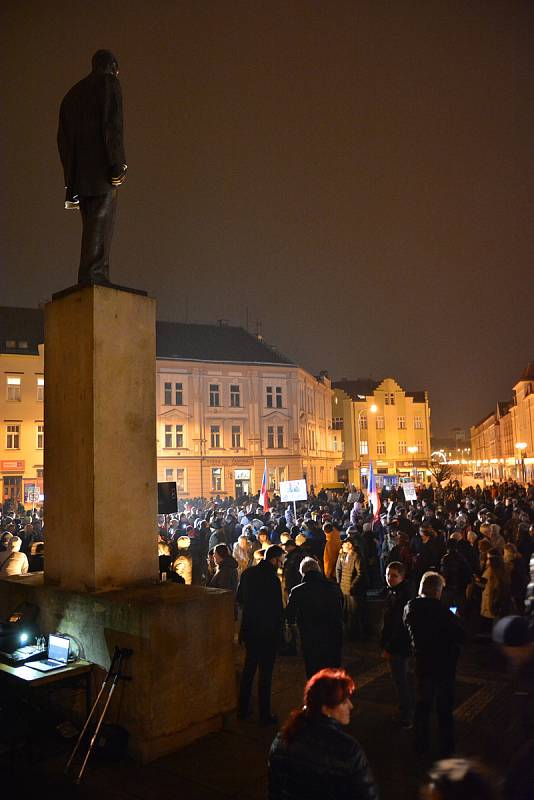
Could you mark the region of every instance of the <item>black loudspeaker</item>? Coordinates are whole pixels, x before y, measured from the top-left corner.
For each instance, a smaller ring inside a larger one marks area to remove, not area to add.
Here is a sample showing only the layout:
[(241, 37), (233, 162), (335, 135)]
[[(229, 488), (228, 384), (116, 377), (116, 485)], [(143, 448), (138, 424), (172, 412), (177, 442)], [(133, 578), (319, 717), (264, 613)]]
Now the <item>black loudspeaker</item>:
[(177, 493), (176, 482), (158, 482), (158, 514), (170, 515), (176, 513), (178, 509), (177, 504)]

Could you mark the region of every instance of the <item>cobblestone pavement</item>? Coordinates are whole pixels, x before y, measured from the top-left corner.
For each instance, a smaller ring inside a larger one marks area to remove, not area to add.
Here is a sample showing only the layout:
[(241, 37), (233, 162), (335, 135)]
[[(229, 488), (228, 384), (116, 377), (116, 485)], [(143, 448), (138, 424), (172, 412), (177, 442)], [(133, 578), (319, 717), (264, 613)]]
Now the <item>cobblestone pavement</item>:
[[(56, 787), (59, 791), (58, 797), (100, 798), (104, 800), (157, 799), (177, 796), (194, 800), (222, 800), (228, 798), (259, 800), (266, 797), (266, 757), (276, 729), (260, 728), (255, 720), (239, 722), (232, 713), (226, 720), (224, 730), (143, 767), (126, 761), (115, 766), (91, 762), (81, 787), (73, 787), (62, 773), (69, 747), (49, 733), (43, 738), (35, 756), (36, 762), (30, 769), (23, 753), (10, 751), (9, 758), (0, 758), (0, 774), (17, 776), (17, 795), (21, 798), (24, 778), (32, 785)], [(358, 683), (351, 731), (364, 747), (380, 787), (383, 800), (415, 800), (420, 780), (436, 756), (435, 749), (424, 759), (415, 757), (412, 748), (412, 732), (404, 732), (390, 721), (396, 711), (394, 690), (376, 642), (350, 643), (345, 649), (345, 666)], [(459, 664), (455, 716), (457, 724), (458, 753), (480, 756), (498, 768), (505, 764), (517, 742), (514, 715), (513, 693), (507, 682), (505, 664), (489, 642), (476, 642), (468, 646)], [(299, 657), (279, 657), (275, 669), (273, 689), (273, 708), (282, 720), (291, 709), (300, 705), (304, 680), (303, 662)], [(236, 646), (237, 673), (242, 665), (243, 652)]]

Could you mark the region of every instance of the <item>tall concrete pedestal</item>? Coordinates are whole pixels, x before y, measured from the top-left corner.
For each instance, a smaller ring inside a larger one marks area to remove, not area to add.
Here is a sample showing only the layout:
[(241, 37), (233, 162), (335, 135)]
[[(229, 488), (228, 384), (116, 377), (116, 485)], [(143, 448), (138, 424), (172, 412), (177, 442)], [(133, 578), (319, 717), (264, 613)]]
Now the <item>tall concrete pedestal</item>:
[(155, 303), (142, 294), (97, 286), (63, 291), (45, 309), (45, 573), (0, 580), (0, 620), (24, 600), (38, 605), (41, 634), (58, 631), (71, 636), (85, 657), (106, 671), (116, 646), (132, 648), (133, 654), (128, 665), (133, 681), (122, 684), (120, 703), (114, 701), (116, 719), (129, 730), (131, 754), (145, 762), (222, 726), (223, 714), (235, 707), (235, 670), (233, 660), (234, 598), (230, 592), (158, 582), (157, 538), (156, 534)]
[(141, 294), (100, 286), (92, 286), (61, 293), (45, 308), (45, 464), (44, 483), (46, 526), (46, 582), (70, 590), (94, 591), (138, 584), (158, 577), (157, 548), (155, 534), (157, 506), (156, 493), (155, 301)]

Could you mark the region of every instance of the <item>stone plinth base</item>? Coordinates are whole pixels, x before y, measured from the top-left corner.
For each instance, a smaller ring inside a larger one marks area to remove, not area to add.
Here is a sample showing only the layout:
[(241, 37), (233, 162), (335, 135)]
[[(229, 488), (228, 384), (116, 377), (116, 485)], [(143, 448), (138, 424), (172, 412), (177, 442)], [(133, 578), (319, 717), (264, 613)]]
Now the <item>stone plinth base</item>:
[[(70, 636), (81, 646), (83, 657), (107, 671), (116, 645), (133, 649), (126, 674), (131, 674), (132, 682), (122, 682), (112, 701), (111, 721), (115, 719), (120, 704), (120, 714), (117, 721), (129, 730), (131, 755), (138, 761), (147, 762), (170, 752), (222, 726), (222, 715), (235, 707), (235, 671), (233, 658), (234, 600), (232, 593), (198, 587), (164, 584), (93, 594), (70, 592), (44, 584), (42, 572), (31, 576), (0, 581), (0, 620), (23, 601), (34, 603), (40, 608), (39, 624), (42, 633), (60, 632)], [(97, 688), (103, 675), (97, 675)]]
[(45, 463), (44, 488), (46, 500), (46, 583), (68, 590), (93, 592), (140, 584), (156, 579), (158, 574), (157, 541), (154, 531), (157, 510), (156, 461), (156, 420), (155, 369), (156, 348), (155, 301), (140, 294), (106, 286), (93, 286), (60, 293), (45, 307)]

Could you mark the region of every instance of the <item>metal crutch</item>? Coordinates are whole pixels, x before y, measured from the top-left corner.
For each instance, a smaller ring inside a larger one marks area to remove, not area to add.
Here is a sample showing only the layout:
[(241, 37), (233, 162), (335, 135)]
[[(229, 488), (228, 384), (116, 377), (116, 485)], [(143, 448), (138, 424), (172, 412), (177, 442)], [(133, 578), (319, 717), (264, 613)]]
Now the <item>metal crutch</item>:
[(92, 737), (86, 754), (79, 773), (76, 779), (76, 783), (80, 783), (81, 779), (86, 767), (90, 755), (94, 747), (117, 683), (120, 679), (125, 680), (132, 679), (121, 674), (122, 663), (123, 659), (128, 657), (132, 654), (132, 650), (128, 649), (120, 649), (116, 646), (110, 667), (94, 704), (79, 736), (77, 742), (65, 768), (65, 772), (68, 772), (74, 758), (79, 749), (92, 718), (98, 706), (100, 700), (111, 678), (113, 679), (109, 688), (105, 704), (97, 723), (95, 731)]
[(69, 769), (85, 735), (91, 720), (98, 706), (101, 697), (111, 676), (113, 675), (115, 663), (120, 649), (116, 647), (112, 658), (111, 663), (94, 703), (85, 722), (82, 730), (78, 737), (76, 744), (69, 758), (63, 772), (68, 773)]

